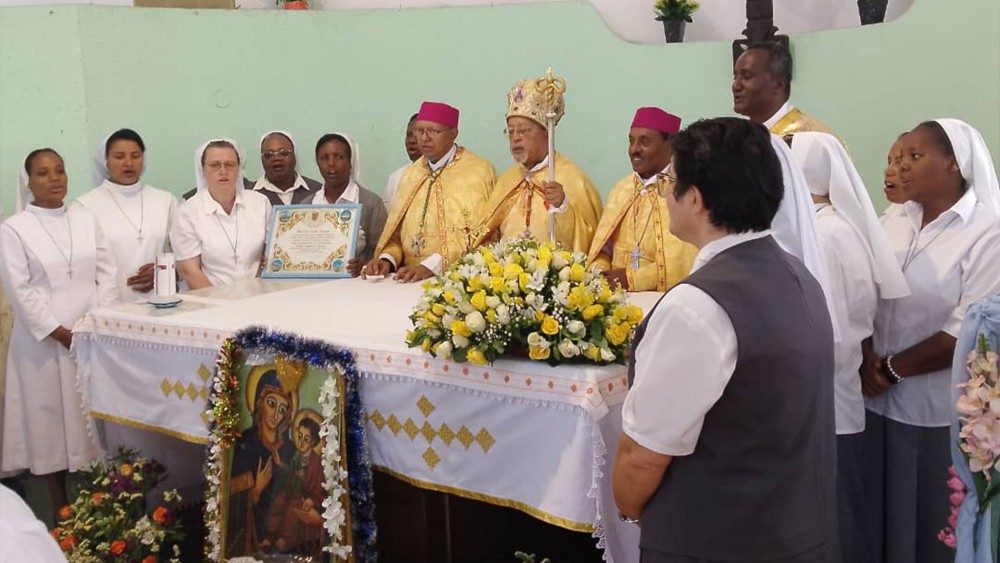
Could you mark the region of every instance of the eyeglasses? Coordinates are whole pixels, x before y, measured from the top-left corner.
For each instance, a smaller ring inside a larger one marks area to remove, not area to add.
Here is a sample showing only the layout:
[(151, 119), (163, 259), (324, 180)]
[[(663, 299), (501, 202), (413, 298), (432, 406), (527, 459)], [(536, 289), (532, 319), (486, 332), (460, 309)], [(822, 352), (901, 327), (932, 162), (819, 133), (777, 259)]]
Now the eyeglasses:
[(520, 137), (525, 137), (537, 130), (536, 128), (528, 127), (518, 127), (514, 128), (505, 128), (502, 133), (509, 138)]
[(285, 158), (294, 155), (294, 151), (289, 149), (280, 149), (278, 150), (272, 150), (266, 151), (262, 153), (262, 157), (267, 160), (270, 160), (280, 156), (280, 157)]
[(417, 137), (421, 137), (426, 136), (434, 138), (438, 137), (444, 134), (448, 130), (446, 129), (418, 128), (413, 130), (413, 134)]
[(665, 198), (674, 188), (677, 181), (676, 177), (672, 173), (672, 164), (670, 164), (662, 174), (659, 174), (659, 177), (667, 181), (657, 183), (657, 190), (659, 195)]
[(205, 169), (206, 169), (212, 172), (217, 172), (221, 170), (230, 171), (236, 170), (238, 167), (238, 162), (232, 161), (214, 161), (205, 164)]

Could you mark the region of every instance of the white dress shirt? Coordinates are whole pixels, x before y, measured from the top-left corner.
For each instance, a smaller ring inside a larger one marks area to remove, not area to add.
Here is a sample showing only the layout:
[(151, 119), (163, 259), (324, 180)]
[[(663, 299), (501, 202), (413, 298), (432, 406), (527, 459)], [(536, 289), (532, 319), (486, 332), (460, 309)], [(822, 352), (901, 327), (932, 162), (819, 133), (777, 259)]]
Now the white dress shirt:
[[(548, 167), (550, 155), (546, 155), (546, 157), (526, 172), (525, 177), (529, 179), (531, 175)], [(569, 206), (569, 196), (564, 191), (564, 198), (560, 206), (547, 209), (547, 213), (552, 214), (560, 214), (565, 212)]]
[(166, 191), (147, 186), (140, 182), (129, 186), (116, 184), (106, 179), (101, 185), (76, 199), (73, 205), (81, 205), (93, 214), (115, 257), (117, 266), (119, 294), (122, 301), (127, 302), (146, 299), (150, 294), (137, 293), (127, 285), (126, 280), (137, 273), (140, 266), (155, 262), (157, 254), (170, 251), (169, 235), (178, 205), (176, 197)]
[(407, 163), (396, 170), (389, 176), (385, 192), (383, 196), (383, 201), (387, 210), (391, 210), (398, 189), (399, 183), (405, 171), (412, 163)]
[(13, 563), (29, 561), (36, 563), (64, 563), (66, 559), (55, 540), (49, 533), (44, 523), (39, 520), (23, 500), (13, 491), (0, 484), (0, 563)]
[[(904, 271), (911, 293), (908, 297), (880, 302), (876, 316), (874, 342), (875, 352), (881, 356), (902, 352), (941, 331), (957, 337), (966, 311), (971, 304), (1000, 290), (1000, 216), (980, 202), (972, 190), (968, 190), (956, 204), (921, 229), (923, 211), (921, 205), (911, 201), (888, 209), (882, 220), (887, 237)], [(899, 422), (922, 427), (943, 427), (949, 425), (954, 411), (951, 399), (951, 367), (937, 371), (905, 378), (882, 394), (866, 401), (868, 409)]]
[(844, 218), (838, 214), (831, 204), (818, 205), (816, 221), (819, 244), (825, 258), (841, 340), (834, 343), (834, 391), (836, 430), (837, 434), (854, 434), (864, 430), (864, 403), (859, 372), (862, 361), (861, 342), (872, 335), (875, 314), (878, 303), (877, 289), (864, 241)]
[(271, 203), (263, 194), (237, 187), (235, 203), (231, 214), (227, 214), (212, 197), (207, 189), (199, 191), (179, 207), (177, 219), (171, 232), (170, 240), (178, 261), (200, 256), (202, 270), (213, 285), (223, 285), (240, 279), (251, 278), (256, 275), (263, 255), (268, 220), (271, 210)]
[[(300, 189), (307, 190), (309, 189), (302, 176), (297, 174), (294, 184), (287, 190), (283, 190), (272, 183), (263, 175), (256, 181), (253, 187), (253, 191), (267, 191), (276, 193), (284, 205), (291, 205), (295, 191)], [(237, 188), (243, 188), (238, 185)]]
[[(341, 195), (334, 204), (359, 204), (359, 187), (355, 181), (351, 180)], [(357, 245), (355, 251), (355, 256), (359, 256), (363, 255), (366, 248), (367, 241), (365, 232), (362, 226), (359, 226)], [(327, 200), (323, 189), (320, 189), (313, 197), (310, 201), (312, 205), (332, 205)]]
[[(731, 321), (720, 305), (701, 289), (682, 283), (671, 289), (649, 315), (646, 331), (635, 352), (635, 379), (624, 403), (622, 413), (624, 433), (645, 448), (664, 455), (683, 456), (694, 452), (706, 414), (719, 399), (734, 372), (737, 358), (737, 338)], [(770, 231), (729, 235), (711, 242), (700, 249), (692, 268), (692, 274), (721, 252), (737, 245), (771, 235)]]

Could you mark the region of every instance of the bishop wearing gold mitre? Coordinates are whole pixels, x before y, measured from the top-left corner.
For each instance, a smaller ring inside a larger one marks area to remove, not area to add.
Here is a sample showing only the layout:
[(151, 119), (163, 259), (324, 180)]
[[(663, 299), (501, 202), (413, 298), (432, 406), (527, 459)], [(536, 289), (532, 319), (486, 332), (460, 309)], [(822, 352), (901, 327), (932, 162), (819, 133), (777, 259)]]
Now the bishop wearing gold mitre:
[(670, 137), (680, 131), (681, 119), (657, 107), (642, 107), (636, 111), (628, 136), (628, 150), (633, 172), (618, 182), (611, 191), (589, 253), (591, 264), (601, 270), (610, 283), (617, 283), (629, 291), (666, 291), (688, 275), (698, 251), (696, 247), (682, 241), (670, 233), (669, 215), (664, 198), (659, 195), (660, 191), (673, 188), (669, 178), (669, 167), (673, 152)]
[[(545, 124), (548, 118), (555, 126), (564, 114), (564, 82), (550, 76), (546, 78), (520, 80), (508, 93), (507, 132), (510, 151), (516, 163), (499, 178), (486, 210), (482, 233), (476, 245), (501, 239), (529, 235), (540, 242), (548, 242), (553, 239), (565, 249), (584, 252), (588, 250), (602, 211), (600, 195), (591, 181), (579, 166), (558, 152), (550, 153), (549, 134)], [(550, 159), (554, 159), (554, 181), (549, 180)]]
[(423, 102), (413, 126), (422, 156), (403, 171), (395, 199), (373, 259), (364, 266), (364, 276), (387, 275), (394, 272), (396, 281), (410, 282), (426, 279), (447, 269), (452, 262), (474, 247), (482, 217), (477, 213), (487, 201), (496, 179), (494, 167), (488, 161), (455, 143), (458, 133), (459, 110), (444, 103)]
[(835, 134), (821, 121), (806, 114), (790, 103), (792, 72), (792, 59), (787, 47), (775, 42), (754, 43), (738, 58), (734, 67), (732, 88), (734, 111), (766, 127), (774, 134), (783, 138), (801, 131), (811, 131)]

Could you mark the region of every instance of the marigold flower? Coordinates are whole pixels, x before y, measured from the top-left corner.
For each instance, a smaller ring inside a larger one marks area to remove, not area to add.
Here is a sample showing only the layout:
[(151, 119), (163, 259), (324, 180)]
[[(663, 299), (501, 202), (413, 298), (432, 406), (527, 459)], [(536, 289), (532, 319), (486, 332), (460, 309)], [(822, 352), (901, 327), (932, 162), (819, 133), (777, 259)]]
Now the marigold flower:
[(158, 559), (157, 556), (153, 555), (149, 555), (142, 559), (141, 563), (157, 563)]
[(96, 492), (91, 495), (92, 504), (95, 506), (100, 506), (108, 494), (101, 492)]
[(172, 514), (169, 509), (162, 506), (158, 506), (153, 512), (152, 517), (154, 521), (160, 524), (164, 524), (170, 522), (172, 519)]
[(59, 544), (60, 549), (65, 552), (69, 552), (73, 550), (77, 544), (77, 540), (76, 536), (71, 534), (60, 541)]
[(131, 477), (134, 472), (134, 469), (132, 465), (127, 463), (121, 465), (119, 469), (120, 474), (125, 477)]
[(50, 530), (50, 535), (58, 542), (63, 531), (62, 527), (57, 527)]
[(109, 553), (116, 556), (124, 553), (126, 546), (126, 542), (120, 539), (118, 539), (111, 542), (109, 549)]

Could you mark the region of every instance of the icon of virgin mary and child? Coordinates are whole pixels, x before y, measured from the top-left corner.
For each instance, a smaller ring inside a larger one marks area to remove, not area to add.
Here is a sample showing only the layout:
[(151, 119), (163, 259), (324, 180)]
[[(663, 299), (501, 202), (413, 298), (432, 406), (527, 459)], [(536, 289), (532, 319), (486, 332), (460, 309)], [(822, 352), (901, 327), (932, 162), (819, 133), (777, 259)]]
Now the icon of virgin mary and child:
[(322, 504), (324, 497), (320, 431), (322, 416), (312, 408), (299, 408), (299, 387), (306, 374), (305, 364), (278, 359), (275, 365), (259, 366), (252, 369), (246, 383), (246, 406), (253, 419), (251, 425), (244, 429), (234, 445), (232, 460), (226, 530), (226, 557), (266, 553), (281, 553), (314, 556), (317, 561), (322, 559), (323, 531)]

